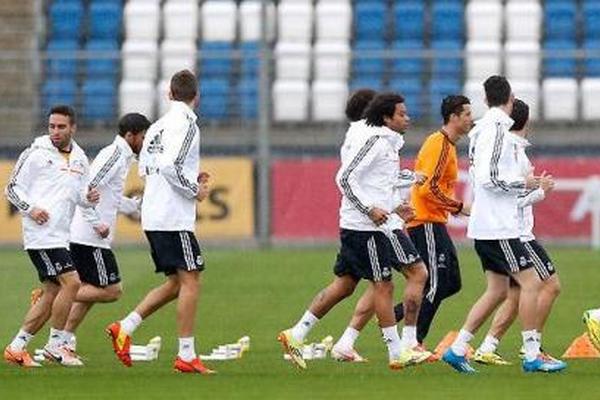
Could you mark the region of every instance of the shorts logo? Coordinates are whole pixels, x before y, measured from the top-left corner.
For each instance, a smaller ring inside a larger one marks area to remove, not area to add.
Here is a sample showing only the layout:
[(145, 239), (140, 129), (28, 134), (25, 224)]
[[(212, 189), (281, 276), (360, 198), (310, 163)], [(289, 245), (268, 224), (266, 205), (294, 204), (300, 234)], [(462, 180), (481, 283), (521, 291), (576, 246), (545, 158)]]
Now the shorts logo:
[(60, 273), (61, 272), (63, 268), (61, 264), (57, 262), (56, 264), (55, 262), (55, 268), (58, 273)]
[(391, 276), (391, 271), (388, 267), (384, 267), (382, 270), (382, 277), (387, 277)]
[(549, 263), (548, 261), (547, 266), (548, 271), (552, 272), (555, 269), (552, 263), (550, 261)]
[(414, 263), (417, 259), (417, 257), (415, 255), (411, 254), (407, 257), (408, 261), (408, 264), (410, 264)]
[(116, 274), (114, 272), (109, 275), (109, 281), (111, 282), (115, 282), (117, 279), (118, 278)]
[(202, 266), (204, 263), (203, 257), (200, 255), (199, 254), (196, 258), (196, 263), (198, 266)]
[(519, 263), (521, 267), (525, 267), (527, 265), (528, 261), (526, 258), (527, 257), (521, 256), (519, 260)]
[(443, 253), (438, 256), (438, 263), (437, 267), (440, 268), (446, 268), (445, 262), (446, 260), (445, 254)]

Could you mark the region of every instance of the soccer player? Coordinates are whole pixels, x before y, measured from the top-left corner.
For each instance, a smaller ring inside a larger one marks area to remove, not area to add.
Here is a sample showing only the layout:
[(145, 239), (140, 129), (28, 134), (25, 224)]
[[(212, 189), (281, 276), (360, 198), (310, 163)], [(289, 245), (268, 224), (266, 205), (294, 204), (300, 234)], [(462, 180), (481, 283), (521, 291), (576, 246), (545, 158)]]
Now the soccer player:
[(208, 194), (207, 174), (199, 174), (200, 158), (199, 154), (200, 134), (194, 111), (199, 99), (197, 79), (191, 71), (183, 70), (173, 75), (170, 82), (170, 99), (172, 100), (169, 111), (148, 129), (141, 150), (139, 167), (140, 175), (146, 179), (142, 205), (142, 226), (150, 244), (152, 257), (156, 267), (156, 272), (165, 274), (166, 280), (163, 284), (151, 290), (141, 302), (123, 319), (108, 325), (107, 332), (112, 339), (114, 350), (119, 360), (126, 366), (131, 366), (130, 346), (131, 336), (143, 320), (171, 301), (177, 300), (176, 322), (179, 339), (179, 351), (174, 364), (174, 369), (181, 372), (207, 374), (215, 373), (203, 365), (196, 354), (193, 334), (202, 272), (204, 268), (204, 262), (198, 242), (194, 234), (196, 217), (196, 203), (205, 199)]
[(516, 142), (508, 131), (514, 122), (509, 116), (512, 110), (514, 97), (509, 82), (503, 76), (491, 76), (484, 83), (485, 96), (489, 109), (470, 132), (469, 154), (471, 182), (473, 186), (474, 196), (467, 232), (467, 236), (475, 240), (475, 248), (486, 275), (487, 288), (471, 309), (462, 328), (451, 346), (443, 355), (443, 360), (456, 370), (463, 373), (472, 373), (476, 372), (465, 357), (469, 341), (481, 326), (506, 297), (511, 276), (517, 281), (521, 288), (519, 307), (525, 356), (522, 369), (527, 372), (547, 372), (559, 370), (559, 365), (548, 362), (541, 357), (537, 331), (537, 298), (541, 284), (525, 247), (520, 240), (518, 209), (519, 196), (526, 190), (535, 189), (539, 186), (539, 179), (532, 176), (522, 177), (519, 164), (515, 156)]
[(70, 106), (59, 105), (52, 107), (48, 115), (48, 134), (39, 137), (20, 155), (5, 191), (8, 200), (18, 209), (22, 216), (24, 247), (37, 271), (44, 290), (41, 297), (29, 310), (18, 333), (4, 351), (4, 358), (7, 362), (25, 367), (40, 367), (39, 363), (34, 362), (25, 347), (50, 318), (50, 337), (44, 348), (45, 357), (66, 366), (80, 366), (82, 361), (65, 346), (64, 329), (70, 309), (80, 286), (80, 280), (68, 249), (69, 229), (77, 204), (90, 210), (87, 214), (89, 223), (97, 227), (101, 225), (98, 215), (91, 207), (100, 199), (97, 189), (88, 188), (89, 163), (84, 151), (72, 140), (77, 128), (75, 111)]
[(592, 343), (599, 352), (600, 350), (600, 308), (585, 311), (583, 315), (583, 321), (585, 324), (587, 329), (588, 335)]
[(98, 302), (106, 303), (118, 300), (122, 292), (119, 271), (116, 259), (111, 249), (111, 244), (113, 240), (118, 212), (126, 214), (137, 214), (139, 210), (139, 200), (125, 197), (123, 192), (130, 165), (140, 152), (145, 134), (151, 123), (145, 116), (138, 113), (131, 113), (123, 116), (118, 122), (118, 133), (112, 143), (102, 149), (92, 163), (90, 169), (90, 187), (96, 188), (100, 193), (101, 199), (96, 208), (104, 225), (100, 231), (88, 223), (81, 208), (77, 207), (71, 227), (70, 251), (82, 283), (70, 312), (65, 328), (66, 341), (74, 352), (76, 346), (75, 331), (93, 305)]
[(376, 96), (369, 104), (365, 112), (366, 127), (361, 140), (352, 141), (350, 148), (342, 152), (342, 164), (336, 176), (336, 182), (342, 194), (340, 213), (340, 228), (341, 246), (334, 268), (335, 277), (332, 283), (316, 296), (309, 308), (295, 326), (279, 333), (278, 338), (294, 364), (301, 368), (307, 368), (301, 353), (304, 339), (317, 322), (322, 318), (338, 303), (352, 294), (361, 278), (370, 281), (374, 307), (388, 350), (390, 369), (397, 369), (420, 362), (429, 357), (430, 353), (416, 351), (404, 345), (399, 337), (393, 313), (393, 294), (392, 269), (401, 269), (418, 288), (415, 298), (409, 303), (416, 320), (422, 289), (427, 278), (426, 269), (413, 245), (400, 229), (401, 222), (397, 212), (393, 186), (400, 172), (398, 151), (403, 143), (401, 134), (408, 128), (410, 119), (402, 96), (391, 93), (384, 93)]
[[(537, 300), (537, 319), (536, 328), (538, 341), (542, 344), (542, 332), (554, 302), (560, 292), (560, 282), (553, 263), (543, 247), (537, 242), (533, 233), (534, 218), (532, 205), (544, 199), (554, 186), (553, 177), (544, 172), (540, 177), (540, 187), (520, 195), (518, 201), (519, 213), (520, 239), (532, 260), (535, 270), (542, 283)], [(518, 310), (520, 289), (512, 280), (506, 299), (495, 314), (492, 324), (483, 342), (474, 355), (473, 360), (483, 364), (494, 365), (509, 365), (496, 351), (499, 341), (506, 332), (516, 317)], [(515, 99), (510, 117), (515, 122), (510, 129), (510, 135), (515, 144), (521, 175), (525, 177), (533, 174), (533, 166), (526, 155), (526, 149), (530, 144), (527, 139), (529, 132), (528, 120), (529, 116), (529, 106), (521, 100)], [(558, 360), (541, 349), (543, 359), (551, 363), (566, 364), (562, 361)]]

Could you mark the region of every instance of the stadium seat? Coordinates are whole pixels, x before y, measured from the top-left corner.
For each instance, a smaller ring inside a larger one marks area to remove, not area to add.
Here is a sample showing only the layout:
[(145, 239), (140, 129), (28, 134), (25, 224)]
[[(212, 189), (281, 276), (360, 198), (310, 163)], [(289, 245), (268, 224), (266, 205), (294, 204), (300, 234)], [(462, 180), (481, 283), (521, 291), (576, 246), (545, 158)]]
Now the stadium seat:
[(200, 99), (199, 114), (202, 119), (213, 120), (224, 120), (232, 116), (230, 100), (232, 92), (232, 88), (228, 79), (218, 78), (203, 78), (200, 82)]
[(432, 40), (451, 40), (462, 41), (464, 37), (464, 16), (463, 9), (464, 5), (462, 3), (446, 2), (442, 3), (434, 2), (431, 9), (432, 20), (431, 21), (431, 30)]
[(484, 2), (472, 1), (467, 3), (466, 17), (468, 32), (466, 37), (479, 40), (499, 41), (501, 39), (503, 20), (503, 7), (501, 3), (497, 1), (486, 1)]
[(358, 76), (350, 81), (350, 91), (355, 91), (359, 89), (368, 88), (377, 91), (381, 91), (384, 87), (383, 76), (375, 76), (368, 78)]
[(543, 99), (544, 117), (547, 121), (565, 120), (575, 120), (578, 115), (577, 102), (578, 104), (578, 85), (576, 80), (572, 78), (550, 78), (544, 80), (542, 84)]
[[(138, 112), (143, 114), (152, 120), (154, 116), (154, 103), (156, 95), (152, 80), (123, 79), (120, 84), (119, 88), (120, 108), (120, 116), (130, 112)], [(167, 91), (165, 92), (162, 101), (166, 100)]]
[(160, 49), (161, 71), (160, 76), (164, 79), (169, 79), (175, 73), (183, 69), (188, 69), (194, 72), (196, 65), (196, 45), (194, 40), (174, 39), (165, 39), (162, 43)]
[(587, 55), (584, 61), (584, 76), (589, 77), (600, 77), (600, 38), (595, 40), (589, 40), (585, 41), (583, 47), (587, 54)]
[(501, 71), (501, 50), (500, 43), (496, 41), (483, 41), (469, 40), (466, 45), (466, 72), (467, 80), (481, 80), (485, 79), (491, 75), (499, 74)]
[(539, 41), (541, 37), (542, 8), (538, 0), (529, 1), (517, 0), (513, 0), (508, 2), (505, 8), (506, 35), (508, 40)]
[(576, 3), (573, 1), (562, 1), (558, 2), (551, 2), (545, 5), (544, 19), (545, 35), (546, 39), (565, 40), (575, 40), (577, 27), (576, 14)]
[(236, 36), (237, 14), (237, 7), (234, 1), (230, 0), (207, 0), (201, 7), (201, 14), (202, 20), (201, 24), (202, 38), (205, 41), (215, 41), (230, 42), (234, 41)]
[(537, 77), (536, 79), (530, 80), (510, 80), (512, 90), (516, 97), (521, 99), (529, 105), (529, 114), (531, 120), (536, 120), (539, 118), (540, 108), (540, 89)]
[(157, 40), (159, 36), (160, 24), (160, 7), (158, 2), (130, 1), (125, 4), (124, 13), (125, 39), (130, 40), (134, 39), (138, 40)]
[(122, 24), (122, 6), (115, 3), (94, 2), (90, 5), (89, 12), (89, 36), (93, 39), (110, 39), (117, 40), (120, 36)]
[(423, 117), (423, 105), (424, 101), (423, 94), (423, 85), (419, 79), (391, 79), (389, 86), (389, 90), (400, 94), (405, 98), (405, 102), (410, 118), (414, 120)]
[(259, 100), (259, 90), (258, 79), (252, 78), (246, 78), (238, 81), (237, 92), (237, 98), (239, 102), (239, 113), (242, 119), (249, 120), (254, 120), (258, 118)]
[(47, 76), (57, 78), (62, 77), (66, 78), (75, 77), (77, 73), (77, 60), (74, 53), (80, 49), (77, 40), (59, 39), (57, 40), (51, 40), (47, 46), (47, 54), (48, 58), (46, 66), (46, 72)]
[(348, 97), (348, 86), (346, 80), (314, 80), (312, 86), (312, 119), (315, 121), (339, 121), (344, 119), (345, 104)]
[(360, 42), (356, 42), (353, 49), (352, 72), (354, 77), (360, 78), (383, 77), (386, 69), (385, 67), (386, 63), (385, 58), (369, 52), (380, 52), (384, 50), (385, 46), (383, 41), (362, 41)]
[(385, 4), (374, 2), (360, 2), (355, 5), (354, 12), (354, 26), (355, 32), (354, 37), (356, 41), (364, 42), (365, 41), (382, 41), (386, 38), (387, 28), (387, 10)]
[(82, 4), (79, 2), (70, 2), (68, 3), (54, 3), (50, 6), (49, 15), (49, 27), (50, 37), (54, 39), (65, 39), (76, 40), (80, 38), (84, 11)]
[(162, 116), (167, 112), (170, 105), (169, 92), (170, 79), (162, 79), (157, 83), (156, 88), (156, 94), (158, 110), (158, 116)]
[(314, 75), (316, 80), (329, 79), (340, 79), (347, 80), (349, 73), (350, 47), (347, 41), (318, 41), (314, 47)]
[(422, 40), (424, 32), (424, 4), (419, 2), (397, 2), (394, 7), (394, 38), (397, 40)]
[(581, 81), (582, 103), (582, 118), (587, 121), (593, 120), (597, 121), (600, 120), (600, 78), (586, 78)]
[(184, 1), (167, 1), (163, 8), (163, 13), (164, 35), (166, 39), (178, 39), (186, 41), (192, 40), (196, 40), (198, 35), (198, 21), (199, 9), (196, 2)]
[(228, 79), (233, 71), (233, 51), (232, 44), (228, 42), (202, 42), (199, 55), (200, 63), (200, 72), (203, 77), (216, 77)]
[(285, 42), (279, 41), (275, 47), (276, 63), (276, 75), (278, 80), (296, 79), (303, 80), (308, 80), (310, 72), (311, 47), (309, 43), (301, 42)]
[(115, 79), (119, 74), (120, 68), (120, 56), (119, 45), (116, 40), (96, 39), (92, 39), (87, 42), (85, 46), (89, 58), (85, 62), (85, 73), (88, 78), (111, 78)]
[(577, 47), (575, 41), (569, 40), (550, 40), (545, 42), (544, 47), (545, 51), (550, 52), (544, 60), (544, 75), (547, 77), (575, 77), (577, 67), (575, 57), (567, 53), (572, 52), (576, 50)]
[[(261, 37), (262, 24), (261, 21), (261, 2), (254, 0), (247, 0), (240, 2), (239, 8), (240, 41), (259, 41)], [(267, 29), (267, 35), (270, 41), (275, 37), (275, 8), (273, 3), (267, 3), (267, 18), (269, 22)]]
[(273, 119), (278, 122), (289, 121), (305, 121), (308, 116), (309, 86), (306, 80), (285, 80), (277, 79), (274, 83), (272, 93), (273, 115)]
[(240, 62), (241, 72), (242, 78), (257, 78), (259, 73), (260, 63), (260, 56), (259, 52), (260, 50), (260, 46), (258, 42), (241, 42), (240, 45), (241, 58)]
[(585, 40), (600, 40), (600, 2), (587, 2), (582, 5), (583, 23), (583, 28), (584, 36)]
[(316, 6), (316, 37), (318, 41), (322, 40), (349, 41), (351, 36), (352, 12), (351, 2), (342, 0), (332, 0), (331, 2), (323, 1), (318, 2)]
[(158, 48), (156, 40), (127, 40), (123, 43), (122, 50), (122, 65), (123, 79), (155, 80), (157, 76)]
[(463, 94), (470, 99), (472, 115), (474, 119), (478, 119), (482, 117), (488, 108), (485, 102), (485, 98), (483, 86), (483, 80), (477, 79), (473, 79), (465, 82), (463, 89)]
[(408, 77), (418, 78), (423, 74), (425, 66), (425, 60), (420, 57), (421, 50), (423, 50), (423, 41), (412, 40), (414, 41), (403, 41), (393, 42), (392, 49), (400, 54), (391, 61), (391, 76), (398, 78), (410, 78)]
[(441, 120), (440, 108), (443, 98), (449, 95), (462, 94), (462, 85), (458, 79), (440, 79), (438, 80), (431, 80), (429, 83), (429, 113), (432, 120), (436, 121)]
[(281, 2), (278, 7), (278, 41), (296, 41), (308, 43), (312, 37), (313, 13), (313, 8), (312, 3), (294, 2)]
[(112, 79), (88, 79), (83, 82), (81, 94), (82, 112), (83, 117), (86, 122), (93, 121), (113, 121), (115, 116), (117, 100), (116, 92), (116, 82)]
[(538, 41), (508, 41), (505, 45), (505, 74), (509, 80), (517, 79), (528, 80), (538, 80), (540, 72), (540, 46)]
[(457, 41), (436, 41), (431, 44), (431, 49), (437, 51), (432, 60), (432, 79), (438, 79), (452, 77), (458, 78), (462, 77), (463, 65), (462, 53), (463, 47), (462, 43)]
[(74, 77), (66, 79), (65, 78), (53, 79), (48, 79), (43, 83), (41, 93), (41, 107), (43, 111), (50, 109), (53, 105), (60, 104), (64, 104), (74, 106), (77, 104), (77, 86)]

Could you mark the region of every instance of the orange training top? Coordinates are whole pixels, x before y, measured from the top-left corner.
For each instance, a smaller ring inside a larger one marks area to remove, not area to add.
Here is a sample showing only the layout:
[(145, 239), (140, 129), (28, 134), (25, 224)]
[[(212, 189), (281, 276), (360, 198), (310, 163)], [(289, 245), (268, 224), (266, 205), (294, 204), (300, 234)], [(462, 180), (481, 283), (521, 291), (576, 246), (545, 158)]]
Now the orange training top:
[(428, 222), (447, 223), (449, 213), (455, 214), (461, 211), (463, 203), (455, 199), (455, 187), (458, 176), (458, 163), (455, 145), (448, 138), (443, 129), (428, 135), (418, 154), (414, 170), (426, 176), (426, 181), (421, 185), (413, 185), (411, 192), (411, 203), (416, 213), (416, 218), (406, 225), (410, 228)]

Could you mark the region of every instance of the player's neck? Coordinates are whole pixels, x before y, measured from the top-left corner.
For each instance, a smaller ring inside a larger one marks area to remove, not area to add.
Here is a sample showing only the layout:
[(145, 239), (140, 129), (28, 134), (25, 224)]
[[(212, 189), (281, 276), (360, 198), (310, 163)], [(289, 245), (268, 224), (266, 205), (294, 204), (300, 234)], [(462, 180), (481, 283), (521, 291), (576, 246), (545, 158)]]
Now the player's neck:
[(443, 135), (447, 137), (449, 141), (450, 141), (454, 144), (456, 144), (460, 138), (460, 133), (459, 135), (458, 130), (453, 127), (449, 125), (444, 125), (440, 130)]

